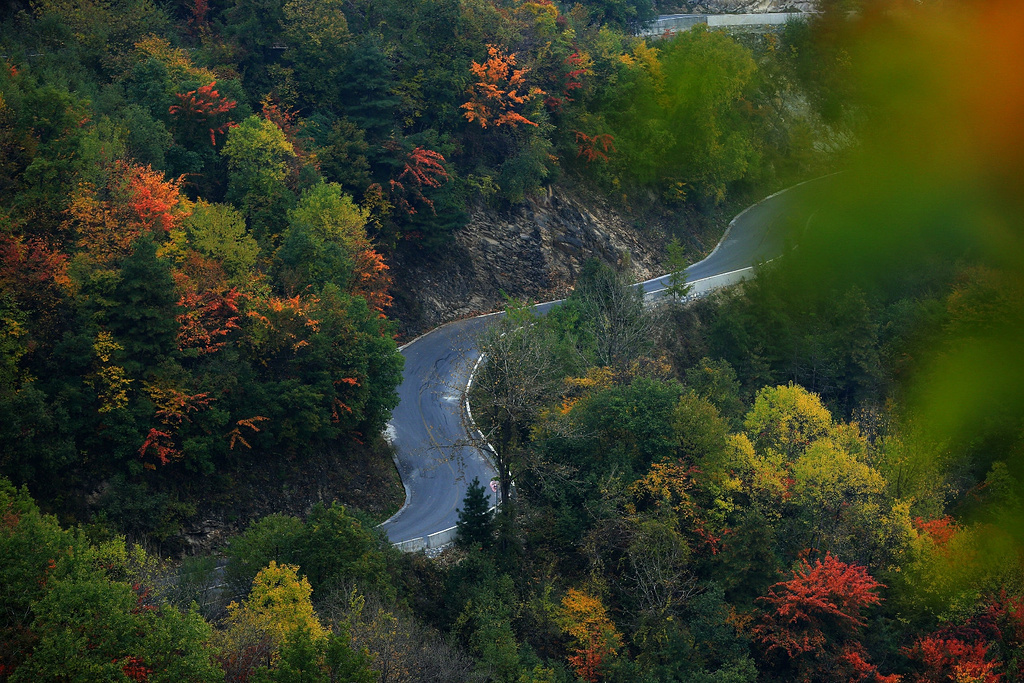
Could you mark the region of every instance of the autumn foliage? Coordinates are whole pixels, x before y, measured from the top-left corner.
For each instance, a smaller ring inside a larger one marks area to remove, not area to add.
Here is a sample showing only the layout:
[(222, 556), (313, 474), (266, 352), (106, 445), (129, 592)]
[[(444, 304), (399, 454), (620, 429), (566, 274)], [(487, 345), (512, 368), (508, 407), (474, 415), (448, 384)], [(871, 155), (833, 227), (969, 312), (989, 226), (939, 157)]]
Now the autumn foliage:
[(168, 232), (176, 226), (178, 221), (183, 215), (178, 209), (182, 199), (180, 192), (183, 178), (167, 180), (162, 172), (154, 171), (150, 166), (137, 166), (123, 165), (127, 183), (127, 203), (142, 230), (155, 233)]
[(561, 629), (572, 639), (572, 654), (567, 657), (578, 677), (590, 683), (601, 681), (603, 672), (622, 644), (622, 639), (601, 600), (582, 591), (570, 588), (562, 601), (562, 610), (560, 618)]
[[(395, 205), (409, 215), (416, 214), (416, 209), (406, 197), (410, 191), (415, 200), (426, 205), (433, 211), (435, 203), (423, 194), (423, 188), (438, 188), (449, 180), (449, 175), (443, 165), (445, 158), (438, 152), (418, 146), (407, 155), (402, 169), (398, 176), (389, 181), (390, 188)], [(406, 183), (410, 184), (411, 190), (406, 189)]]
[(117, 161), (107, 169), (105, 185), (99, 186), (83, 183), (74, 194), (66, 214), (65, 228), (77, 237), (77, 246), (98, 263), (111, 263), (128, 255), (136, 239), (144, 235), (163, 236), (177, 227), (181, 219), (188, 215), (187, 203), (181, 193), (183, 178), (169, 179), (149, 166)]
[(989, 596), (973, 615), (962, 623), (944, 625), (934, 632), (918, 638), (913, 645), (904, 648), (903, 653), (918, 665), (918, 670), (908, 679), (917, 683), (944, 680), (962, 681), (973, 683), (994, 683), (1005, 680), (1019, 680), (1024, 671), (1024, 662), (1020, 656), (1024, 641), (1024, 599), (1008, 595), (1004, 588), (998, 594)]
[(352, 287), (352, 294), (364, 298), (371, 309), (382, 315), (391, 304), (393, 299), (389, 292), (392, 281), (388, 266), (385, 262), (383, 256), (373, 248), (367, 248), (360, 251), (357, 256), (354, 270), (357, 278)]
[[(180, 387), (162, 382), (146, 382), (143, 387), (155, 409), (154, 417), (162, 424), (160, 428), (151, 428), (138, 452), (140, 457), (154, 456), (158, 464), (165, 465), (181, 458), (181, 452), (179, 432), (184, 425), (191, 422), (193, 414), (208, 409), (215, 399), (206, 392), (191, 394)], [(143, 464), (150, 469), (155, 468), (155, 463), (147, 461)]]
[(66, 255), (54, 249), (43, 240), (38, 238), (13, 237), (8, 235), (0, 235), (0, 289), (16, 296), (19, 300), (32, 303), (37, 310), (51, 308), (62, 293), (71, 283), (67, 273), (68, 260)]
[[(179, 296), (177, 304), (181, 311), (177, 317), (179, 328), (177, 338), (180, 351), (194, 350), (197, 355), (214, 353), (224, 347), (231, 332), (239, 329), (240, 307), (244, 295), (235, 287), (229, 287), (216, 280), (191, 278), (182, 271), (174, 274)], [(192, 260), (199, 261), (204, 260), (193, 253)]]
[(558, 111), (565, 103), (573, 101), (572, 93), (584, 87), (582, 78), (593, 73), (592, 69), (593, 63), (589, 56), (585, 53), (577, 50), (566, 57), (563, 62), (564, 72), (559, 72), (552, 77), (561, 91), (561, 97), (550, 93), (545, 99), (545, 105), (552, 111)]
[(211, 146), (217, 146), (217, 135), (225, 135), (229, 128), (236, 124), (227, 118), (227, 114), (236, 107), (237, 103), (221, 95), (216, 89), (216, 80), (208, 84), (191, 91), (175, 94), (180, 103), (170, 106), (168, 111), (183, 130), (204, 129), (208, 132)]
[(535, 122), (528, 119), (520, 113), (523, 107), (536, 96), (545, 94), (540, 88), (526, 86), (527, 68), (516, 69), (516, 53), (506, 54), (496, 45), (488, 45), (489, 58), (483, 64), (472, 62), (471, 71), (478, 81), (470, 87), (470, 100), (462, 105), (465, 118), (470, 122), (476, 122), (483, 128), (507, 125), (515, 127), (521, 124), (537, 126)]
[(721, 550), (722, 535), (713, 533), (709, 527), (706, 511), (701, 508), (694, 496), (696, 486), (694, 478), (699, 473), (699, 469), (677, 461), (673, 463), (653, 463), (647, 474), (628, 487), (633, 500), (625, 507), (629, 514), (634, 514), (645, 509), (672, 510), (680, 521), (679, 526), (693, 539), (694, 547), (704, 550), (713, 555)]
[(576, 131), (575, 135), (578, 146), (577, 156), (582, 158), (589, 163), (599, 159), (606, 163), (609, 161), (608, 153), (616, 151), (614, 144), (614, 138), (609, 134), (597, 134), (590, 136), (580, 131)]
[(976, 683), (995, 683), (1003, 678), (996, 670), (996, 663), (987, 659), (989, 647), (986, 643), (977, 641), (969, 643), (954, 637), (944, 637), (934, 634), (918, 640), (915, 645), (905, 651), (907, 655), (921, 662), (925, 670), (910, 680), (923, 682), (949, 680)]
[(783, 665), (793, 669), (798, 681), (822, 680), (826, 671), (831, 671), (832, 680), (897, 680), (883, 678), (868, 660), (862, 645), (854, 637), (867, 623), (863, 613), (865, 609), (881, 602), (878, 590), (884, 586), (869, 575), (865, 567), (846, 563), (827, 553), (824, 560), (816, 560), (813, 565), (804, 560), (791, 579), (774, 584), (760, 601), (766, 605), (762, 622), (753, 629), (754, 636), (765, 648), (768, 655), (777, 654), (783, 661)]
[(914, 521), (914, 526), (920, 531), (925, 533), (930, 537), (937, 547), (944, 547), (959, 529), (954, 519), (948, 515), (941, 518), (927, 520), (921, 517), (917, 517)]

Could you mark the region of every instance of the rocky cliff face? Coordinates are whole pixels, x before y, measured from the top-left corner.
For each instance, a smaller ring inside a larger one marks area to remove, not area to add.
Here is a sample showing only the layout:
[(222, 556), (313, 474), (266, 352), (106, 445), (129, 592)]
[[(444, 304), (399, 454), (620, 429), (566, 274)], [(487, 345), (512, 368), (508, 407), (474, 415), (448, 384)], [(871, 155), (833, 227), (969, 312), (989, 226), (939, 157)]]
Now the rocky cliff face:
[(694, 0), (686, 3), (679, 3), (678, 12), (683, 13), (706, 14), (731, 13), (756, 13), (797, 11), (806, 12), (815, 11), (817, 4), (816, 0)]
[(595, 257), (616, 268), (626, 268), (633, 280), (649, 279), (661, 273), (659, 266), (665, 238), (658, 230), (644, 234), (599, 198), (579, 196), (561, 189), (551, 189), (544, 195), (502, 212), (478, 206), (467, 225), (455, 234), (453, 243), (443, 254), (427, 263), (413, 265), (410, 258), (399, 258), (393, 266), (395, 305), (389, 316), (399, 320), (403, 337), (407, 338), (450, 320), (502, 308), (505, 294), (516, 299), (549, 300), (567, 296), (585, 260)]

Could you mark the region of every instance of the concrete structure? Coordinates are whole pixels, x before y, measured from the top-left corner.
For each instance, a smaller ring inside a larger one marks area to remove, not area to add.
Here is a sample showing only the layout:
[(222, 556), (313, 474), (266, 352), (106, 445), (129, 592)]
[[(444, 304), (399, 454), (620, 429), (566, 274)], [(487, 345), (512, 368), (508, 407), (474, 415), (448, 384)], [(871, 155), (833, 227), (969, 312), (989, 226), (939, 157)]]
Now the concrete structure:
[(656, 38), (689, 30), (697, 25), (705, 25), (711, 28), (747, 28), (754, 29), (762, 27), (781, 26), (790, 21), (801, 21), (806, 20), (808, 13), (787, 13), (722, 14), (714, 15), (683, 14), (673, 15), (663, 15), (650, 24), (648, 28), (640, 32), (640, 35)]

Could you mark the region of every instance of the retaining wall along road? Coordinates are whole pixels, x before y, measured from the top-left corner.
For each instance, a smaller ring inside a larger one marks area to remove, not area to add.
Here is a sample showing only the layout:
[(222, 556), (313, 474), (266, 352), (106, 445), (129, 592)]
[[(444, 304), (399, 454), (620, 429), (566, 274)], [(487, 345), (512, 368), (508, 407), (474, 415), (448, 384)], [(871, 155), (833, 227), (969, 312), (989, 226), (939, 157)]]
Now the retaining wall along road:
[(655, 38), (689, 30), (697, 25), (705, 25), (711, 28), (746, 27), (750, 28), (785, 25), (788, 21), (799, 21), (806, 20), (808, 13), (793, 12), (789, 13), (722, 14), (714, 15), (682, 14), (678, 15), (665, 15), (658, 18), (645, 29), (640, 31), (639, 35)]

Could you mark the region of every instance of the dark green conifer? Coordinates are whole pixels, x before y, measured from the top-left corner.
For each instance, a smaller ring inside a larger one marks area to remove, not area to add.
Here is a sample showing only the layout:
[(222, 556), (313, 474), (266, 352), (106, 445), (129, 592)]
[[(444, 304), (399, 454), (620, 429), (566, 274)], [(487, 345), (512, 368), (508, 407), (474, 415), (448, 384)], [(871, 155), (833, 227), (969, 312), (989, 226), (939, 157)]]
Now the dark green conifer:
[(462, 508), (458, 510), (459, 516), (457, 524), (458, 532), (456, 543), (462, 547), (471, 548), (489, 548), (493, 544), (494, 536), (494, 524), (493, 517), (490, 511), (490, 505), (484, 486), (480, 484), (479, 479), (475, 477), (471, 483), (464, 498)]
[(113, 294), (115, 305), (110, 312), (109, 327), (123, 346), (136, 372), (154, 365), (176, 351), (176, 295), (169, 264), (157, 257), (157, 246), (151, 238), (143, 237), (135, 242), (132, 254), (123, 262), (119, 279)]

